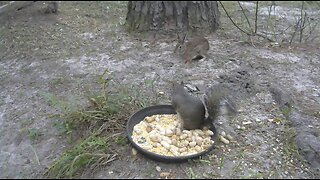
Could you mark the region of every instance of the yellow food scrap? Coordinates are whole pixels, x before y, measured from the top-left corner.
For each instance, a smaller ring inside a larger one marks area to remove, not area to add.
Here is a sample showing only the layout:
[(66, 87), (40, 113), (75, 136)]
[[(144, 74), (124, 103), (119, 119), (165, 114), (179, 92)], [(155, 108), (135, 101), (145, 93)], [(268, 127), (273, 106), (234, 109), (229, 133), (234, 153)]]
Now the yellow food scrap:
[(132, 138), (135, 143), (136, 143), (141, 147), (149, 151), (160, 155), (171, 156), (182, 156), (194, 154), (204, 151), (211, 146), (214, 142), (210, 140), (213, 132), (206, 128), (187, 131), (181, 129), (181, 123), (178, 119), (176, 114), (159, 114), (148, 117), (133, 127)]

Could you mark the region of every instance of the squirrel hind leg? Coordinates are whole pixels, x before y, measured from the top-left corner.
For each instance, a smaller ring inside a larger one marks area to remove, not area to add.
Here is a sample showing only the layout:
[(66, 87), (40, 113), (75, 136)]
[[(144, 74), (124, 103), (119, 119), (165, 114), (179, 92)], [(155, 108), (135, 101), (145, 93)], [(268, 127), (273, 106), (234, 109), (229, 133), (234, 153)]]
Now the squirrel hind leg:
[(204, 60), (212, 58), (208, 55), (208, 50), (204, 50), (202, 51), (201, 51), (199, 55), (203, 57)]

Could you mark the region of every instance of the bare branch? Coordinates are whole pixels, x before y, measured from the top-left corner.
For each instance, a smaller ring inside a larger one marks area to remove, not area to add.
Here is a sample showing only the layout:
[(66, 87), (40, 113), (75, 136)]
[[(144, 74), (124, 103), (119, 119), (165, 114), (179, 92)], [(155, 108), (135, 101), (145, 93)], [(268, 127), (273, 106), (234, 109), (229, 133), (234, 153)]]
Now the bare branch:
[(287, 27), (287, 28), (277, 33), (271, 33), (263, 31), (262, 33), (266, 35), (273, 35), (273, 36), (277, 35), (281, 35), (287, 31), (290, 27), (293, 27), (291, 26), (293, 25)]
[(314, 25), (313, 27), (311, 24), (311, 22), (309, 22), (309, 26), (310, 26), (309, 30), (309, 34), (305, 39), (305, 41), (309, 39), (314, 31), (318, 25), (320, 21), (318, 19), (317, 21)]
[(300, 13), (301, 18), (300, 16), (301, 20), (300, 27), (300, 32), (299, 43), (301, 43), (302, 42), (303, 34), (304, 27), (306, 15), (306, 11), (304, 15), (303, 14), (304, 5), (304, 1), (302, 1), (301, 10), (301, 15)]
[(249, 20), (242, 6), (241, 7), (241, 3), (238, 1), (237, 1), (239, 6), (240, 6), (241, 9), (243, 14), (244, 14), (244, 15), (249, 26), (251, 32), (253, 32), (253, 30)]
[(296, 26), (294, 33), (293, 33), (289, 42), (290, 46), (296, 33), (298, 29), (301, 19), (301, 17), (296, 24), (295, 26)]
[(242, 32), (249, 36), (249, 37), (254, 36), (258, 36), (268, 40), (268, 41), (273, 42), (275, 41), (267, 37), (262, 34), (258, 33), (250, 33), (245, 31), (238, 26), (233, 20), (229, 14), (226, 10), (222, 3), (221, 2), (220, 0), (219, 2), (221, 6), (225, 12), (228, 18), (230, 19), (234, 26)]
[(234, 26), (236, 26), (236, 28), (240, 30), (242, 32), (249, 36), (253, 35), (249, 33), (240, 28), (233, 20), (229, 14), (226, 10), (222, 3), (221, 2), (221, 1), (218, 2), (222, 5), (221, 6), (225, 12), (229, 19), (230, 19)]
[(273, 42), (275, 41), (271, 39), (264, 35), (259, 33), (255, 33), (255, 35), (263, 38), (268, 40), (269, 42)]

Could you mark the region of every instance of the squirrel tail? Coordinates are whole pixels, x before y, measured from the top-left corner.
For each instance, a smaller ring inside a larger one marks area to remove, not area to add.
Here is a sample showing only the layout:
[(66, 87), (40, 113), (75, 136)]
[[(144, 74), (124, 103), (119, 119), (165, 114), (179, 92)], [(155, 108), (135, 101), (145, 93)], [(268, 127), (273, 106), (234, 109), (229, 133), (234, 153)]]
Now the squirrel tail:
[(221, 84), (217, 84), (207, 89), (204, 100), (207, 110), (208, 114), (208, 118), (206, 120), (208, 124), (209, 121), (213, 123), (217, 118), (220, 115), (225, 115), (232, 116), (236, 114), (237, 112), (236, 106), (233, 100), (232, 99), (230, 91), (227, 87), (222, 86)]

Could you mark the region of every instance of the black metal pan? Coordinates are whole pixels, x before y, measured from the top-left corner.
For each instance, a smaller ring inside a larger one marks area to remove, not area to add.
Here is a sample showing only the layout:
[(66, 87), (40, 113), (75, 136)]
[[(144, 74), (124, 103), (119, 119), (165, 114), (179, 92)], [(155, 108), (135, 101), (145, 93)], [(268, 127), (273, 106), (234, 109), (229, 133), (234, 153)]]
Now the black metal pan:
[(199, 153), (186, 156), (166, 156), (157, 154), (146, 150), (141, 147), (133, 141), (132, 137), (133, 127), (145, 118), (145, 117), (150, 116), (157, 114), (176, 114), (175, 110), (174, 109), (171, 105), (158, 105), (154, 106), (151, 106), (140, 110), (133, 114), (129, 119), (126, 126), (127, 136), (132, 145), (137, 151), (151, 159), (158, 161), (166, 162), (171, 163), (175, 163), (185, 161), (189, 159), (194, 159), (206, 154), (215, 148), (216, 142), (217, 144), (218, 134), (216, 129), (214, 126), (210, 127), (210, 130), (214, 132), (212, 139), (215, 143), (211, 146), (205, 151)]

